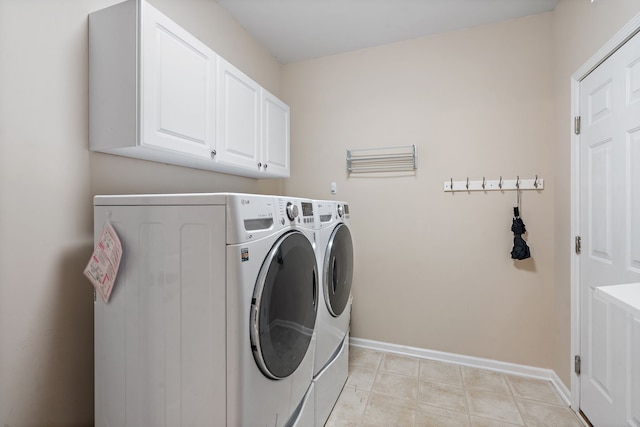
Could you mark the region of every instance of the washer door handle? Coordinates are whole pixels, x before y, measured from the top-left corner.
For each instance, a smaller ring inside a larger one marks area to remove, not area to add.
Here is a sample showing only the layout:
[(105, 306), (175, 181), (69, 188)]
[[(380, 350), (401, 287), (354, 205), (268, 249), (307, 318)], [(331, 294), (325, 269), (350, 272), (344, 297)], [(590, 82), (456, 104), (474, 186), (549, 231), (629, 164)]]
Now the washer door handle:
[(312, 281), (312, 285), (313, 287), (312, 292), (312, 296), (313, 300), (312, 302), (315, 310), (317, 303), (317, 293), (318, 289), (317, 282), (317, 273), (316, 268), (313, 268), (312, 273), (313, 280)]
[(337, 257), (333, 256), (332, 269), (332, 289), (334, 296), (336, 292), (338, 284), (338, 272), (337, 261)]

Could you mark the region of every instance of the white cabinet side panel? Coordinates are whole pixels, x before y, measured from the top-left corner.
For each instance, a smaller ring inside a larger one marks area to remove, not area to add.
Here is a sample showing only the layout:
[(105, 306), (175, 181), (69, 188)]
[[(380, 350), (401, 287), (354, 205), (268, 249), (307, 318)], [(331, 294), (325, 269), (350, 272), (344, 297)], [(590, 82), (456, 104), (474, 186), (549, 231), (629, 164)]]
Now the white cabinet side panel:
[[(138, 247), (135, 252), (140, 258), (134, 262), (139, 269), (138, 282), (134, 285), (140, 292), (139, 306), (127, 311), (127, 320), (131, 323), (137, 323), (139, 313), (139, 336), (135, 337), (138, 350), (131, 349), (131, 356), (137, 356), (137, 366), (128, 366), (127, 374), (132, 373), (140, 378), (127, 376), (129, 384), (138, 382), (140, 389), (142, 425), (166, 426), (166, 395), (171, 392), (171, 377), (165, 378), (168, 373), (167, 355), (165, 351), (170, 349), (167, 340), (169, 338), (167, 328), (171, 326), (165, 319), (165, 310), (172, 308), (170, 270), (176, 267), (164, 259), (165, 244), (168, 251), (175, 249), (167, 247), (172, 244), (164, 239), (165, 227), (160, 218), (158, 223), (144, 222), (138, 226)], [(131, 369), (139, 374), (134, 374)]]
[[(225, 360), (224, 356), (226, 325), (224, 321), (225, 311), (225, 287), (223, 270), (225, 257), (224, 246), (213, 240), (207, 224), (184, 224), (181, 231), (181, 252), (180, 273), (182, 289), (181, 294), (181, 321), (182, 353), (181, 366), (182, 378), (181, 399), (183, 403), (181, 425), (190, 426), (208, 426), (215, 417), (225, 413)], [(213, 233), (214, 236), (224, 236), (224, 229), (220, 228)]]
[(137, 16), (136, 1), (131, 0), (93, 13), (89, 15), (89, 144), (91, 150), (106, 151), (128, 146), (137, 140), (138, 102), (137, 93)]
[[(126, 352), (125, 333), (126, 327), (124, 298), (117, 298), (114, 291), (108, 309), (99, 298), (94, 305), (94, 330), (95, 398), (95, 425), (101, 427), (125, 425), (125, 391), (126, 383), (125, 366)], [(96, 214), (95, 223), (95, 241), (99, 239), (106, 216)], [(129, 229), (122, 223), (113, 223), (121, 237), (129, 233)], [(128, 287), (126, 282), (129, 278), (120, 277), (118, 282), (119, 288)], [(122, 260), (120, 270), (126, 269), (126, 261)]]
[(112, 222), (122, 241), (124, 257), (109, 304), (96, 301), (96, 426), (188, 426), (224, 425), (226, 417), (225, 346), (226, 325), (225, 316), (225, 209), (221, 206), (152, 206), (148, 207), (120, 206), (96, 206), (96, 227), (100, 227), (110, 211)]

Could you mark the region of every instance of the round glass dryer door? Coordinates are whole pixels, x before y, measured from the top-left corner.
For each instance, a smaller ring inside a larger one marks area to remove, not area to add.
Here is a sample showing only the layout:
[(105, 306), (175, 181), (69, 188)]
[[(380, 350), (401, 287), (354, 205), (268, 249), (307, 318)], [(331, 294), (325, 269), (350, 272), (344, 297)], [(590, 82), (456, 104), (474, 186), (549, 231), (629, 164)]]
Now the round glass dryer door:
[(298, 231), (293, 231), (282, 236), (271, 249), (261, 268), (253, 295), (251, 311), (251, 343), (254, 357), (262, 372), (271, 379), (282, 379), (292, 374), (300, 364), (305, 356), (312, 338), (317, 312), (317, 295), (318, 287), (316, 259), (312, 245), (305, 235)]
[(351, 290), (352, 277), (353, 273), (353, 250), (351, 234), (347, 226), (343, 224), (339, 224), (333, 231), (328, 244), (327, 251), (325, 255), (323, 278), (324, 294), (327, 307), (332, 316), (336, 317), (342, 314), (348, 302)]

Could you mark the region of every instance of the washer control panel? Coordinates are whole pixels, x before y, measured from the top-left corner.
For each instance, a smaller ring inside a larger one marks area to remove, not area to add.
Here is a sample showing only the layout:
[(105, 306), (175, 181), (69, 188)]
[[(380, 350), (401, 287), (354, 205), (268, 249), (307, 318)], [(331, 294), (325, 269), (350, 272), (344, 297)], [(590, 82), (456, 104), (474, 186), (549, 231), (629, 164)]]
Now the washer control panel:
[(298, 206), (291, 202), (287, 202), (286, 207), (286, 214), (288, 218), (290, 221), (294, 221), (298, 216), (299, 212)]
[(277, 220), (280, 225), (295, 224), (305, 225), (309, 227), (314, 227), (314, 213), (313, 204), (311, 200), (291, 198), (283, 198), (277, 198), (277, 206), (278, 218)]

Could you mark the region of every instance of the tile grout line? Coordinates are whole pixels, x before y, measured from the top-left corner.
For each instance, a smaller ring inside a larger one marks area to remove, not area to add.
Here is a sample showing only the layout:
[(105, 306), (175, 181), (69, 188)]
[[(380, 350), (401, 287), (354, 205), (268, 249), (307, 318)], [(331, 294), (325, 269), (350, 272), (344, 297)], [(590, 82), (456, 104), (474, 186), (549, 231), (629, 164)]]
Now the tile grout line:
[(471, 426), (471, 417), (469, 399), (468, 397), (466, 384), (465, 380), (464, 375), (460, 366), (458, 366), (458, 370), (460, 377), (462, 385), (463, 393), (465, 401), (466, 411), (469, 426)]
[(363, 424), (365, 421), (365, 415), (370, 404), (373, 393), (373, 389), (380, 370), (380, 368), (384, 354), (380, 352), (379, 357), (371, 385), (371, 387), (367, 394), (367, 398), (363, 412), (360, 417), (359, 424)]
[(509, 379), (507, 375), (503, 374), (504, 377), (511, 394), (513, 400), (519, 415), (521, 419), (524, 426), (527, 427), (527, 422), (521, 409), (516, 396), (515, 393), (514, 387)]

